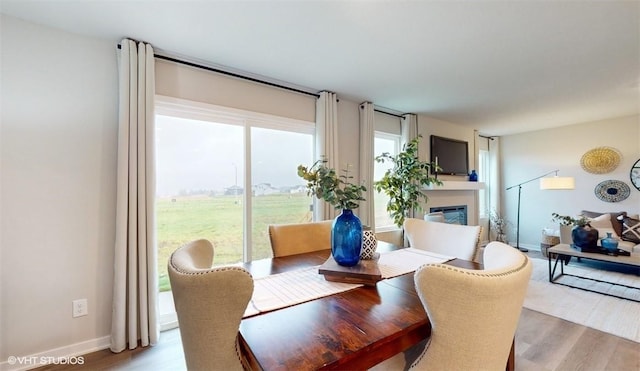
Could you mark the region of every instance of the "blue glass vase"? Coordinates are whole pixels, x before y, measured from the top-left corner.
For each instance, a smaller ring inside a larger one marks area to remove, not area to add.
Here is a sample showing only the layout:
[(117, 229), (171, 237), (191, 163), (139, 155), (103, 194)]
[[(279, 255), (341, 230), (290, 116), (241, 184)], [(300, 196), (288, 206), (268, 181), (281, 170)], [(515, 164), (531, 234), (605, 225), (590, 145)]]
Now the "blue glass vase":
[(360, 258), (363, 234), (362, 225), (358, 217), (349, 209), (343, 209), (340, 215), (335, 218), (332, 225), (331, 238), (331, 245), (332, 255), (334, 259), (339, 265), (346, 266), (354, 266), (359, 263)]
[(612, 237), (612, 233), (608, 232), (607, 231), (607, 236), (601, 240), (601, 246), (607, 250), (612, 252), (616, 252), (618, 249), (618, 241), (614, 238)]

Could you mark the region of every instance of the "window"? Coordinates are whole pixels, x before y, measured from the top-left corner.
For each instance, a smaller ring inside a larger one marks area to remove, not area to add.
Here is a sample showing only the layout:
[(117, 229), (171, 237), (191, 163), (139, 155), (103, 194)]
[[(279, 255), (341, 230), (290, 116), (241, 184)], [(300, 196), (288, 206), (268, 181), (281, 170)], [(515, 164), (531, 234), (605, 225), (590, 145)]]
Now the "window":
[(212, 241), (215, 247), (214, 265), (240, 262), (269, 257), (271, 252), (267, 225), (274, 223), (293, 223), (311, 221), (311, 199), (306, 193), (303, 180), (297, 176), (297, 165), (312, 163), (313, 157), (315, 124), (301, 121), (162, 97), (156, 97), (156, 216), (160, 291), (170, 290), (166, 267), (169, 254), (178, 247), (194, 239), (204, 238)]
[[(374, 192), (375, 227), (377, 232), (382, 231), (397, 229), (392, 219), (386, 209), (387, 204), (389, 200), (388, 196), (382, 192)], [(374, 154), (376, 157), (385, 152), (394, 155), (399, 154), (400, 142), (400, 135), (397, 135), (376, 131), (374, 135)], [(381, 163), (374, 162), (374, 181), (380, 180), (385, 173), (393, 165), (388, 162)]]

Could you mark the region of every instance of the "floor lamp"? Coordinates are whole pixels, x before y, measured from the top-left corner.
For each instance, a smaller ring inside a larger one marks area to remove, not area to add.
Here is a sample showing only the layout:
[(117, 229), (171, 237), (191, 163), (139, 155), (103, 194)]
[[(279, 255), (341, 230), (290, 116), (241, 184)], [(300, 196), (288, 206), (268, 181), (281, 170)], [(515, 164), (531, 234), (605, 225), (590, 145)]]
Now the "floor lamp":
[[(529, 183), (540, 178), (540, 189), (545, 190), (569, 190), (575, 188), (575, 181), (573, 177), (558, 177), (557, 174), (559, 170), (554, 170), (524, 182), (506, 188), (507, 191), (518, 186), (517, 219), (516, 246), (520, 251), (527, 252), (528, 249), (519, 247), (519, 233), (520, 215), (521, 193), (522, 185)], [(545, 176), (555, 173), (554, 177), (544, 178)]]

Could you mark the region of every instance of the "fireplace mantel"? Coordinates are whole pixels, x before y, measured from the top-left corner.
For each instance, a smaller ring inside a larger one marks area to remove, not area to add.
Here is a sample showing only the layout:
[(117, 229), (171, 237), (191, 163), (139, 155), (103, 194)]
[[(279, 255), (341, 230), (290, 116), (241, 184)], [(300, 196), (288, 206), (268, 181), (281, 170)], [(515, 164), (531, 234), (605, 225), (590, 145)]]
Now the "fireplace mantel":
[(426, 186), (422, 189), (429, 191), (455, 191), (459, 190), (466, 191), (473, 191), (477, 190), (484, 189), (485, 183), (481, 182), (459, 181), (443, 181), (443, 186), (433, 185)]

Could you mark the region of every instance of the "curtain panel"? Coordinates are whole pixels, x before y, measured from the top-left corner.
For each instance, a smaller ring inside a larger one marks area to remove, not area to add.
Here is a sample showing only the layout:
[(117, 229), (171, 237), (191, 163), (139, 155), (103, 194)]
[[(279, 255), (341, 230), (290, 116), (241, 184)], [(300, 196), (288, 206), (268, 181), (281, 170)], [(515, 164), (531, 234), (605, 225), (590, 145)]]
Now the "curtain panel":
[[(412, 140), (418, 136), (417, 121), (417, 116), (414, 114), (404, 114), (401, 120), (401, 149), (404, 150), (405, 146)], [(406, 217), (413, 218), (415, 215), (414, 210), (409, 210)], [(405, 246), (407, 241), (405, 239)], [(418, 154), (419, 156), (419, 149)]]
[(366, 201), (360, 203), (358, 214), (363, 225), (367, 225), (375, 232), (375, 219), (374, 196), (373, 184), (374, 170), (374, 149), (375, 123), (374, 104), (370, 102), (365, 102), (360, 105), (360, 155), (359, 159), (360, 165), (360, 180), (367, 190), (363, 195)]
[(414, 139), (418, 136), (417, 123), (417, 116), (414, 114), (404, 114), (401, 120), (401, 149), (409, 142)]
[[(500, 144), (500, 137), (494, 137), (494, 140), (490, 140), (488, 144), (489, 150), (489, 177), (487, 181), (488, 187), (488, 207), (490, 212), (494, 210), (502, 214), (500, 199), (501, 191), (500, 187), (501, 183), (500, 152), (501, 145)], [(495, 236), (493, 231), (490, 231), (490, 240), (494, 240)]]
[[(339, 171), (337, 167), (339, 163), (338, 154), (338, 137), (337, 96), (334, 92), (323, 91), (317, 100), (316, 105), (316, 138), (315, 155), (316, 161), (324, 158), (328, 161), (326, 165)], [(318, 221), (332, 219), (336, 217), (337, 213), (333, 206), (321, 200), (316, 200), (316, 207), (314, 210), (314, 220)]]
[(121, 50), (119, 64), (119, 122), (117, 171), (116, 228), (114, 267), (114, 285), (112, 315), (111, 350), (115, 352), (136, 348), (139, 340), (142, 346), (154, 345), (159, 339), (157, 257), (155, 245), (154, 210), (155, 183), (154, 142), (154, 54), (151, 45), (126, 39), (121, 42)]

